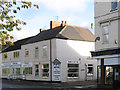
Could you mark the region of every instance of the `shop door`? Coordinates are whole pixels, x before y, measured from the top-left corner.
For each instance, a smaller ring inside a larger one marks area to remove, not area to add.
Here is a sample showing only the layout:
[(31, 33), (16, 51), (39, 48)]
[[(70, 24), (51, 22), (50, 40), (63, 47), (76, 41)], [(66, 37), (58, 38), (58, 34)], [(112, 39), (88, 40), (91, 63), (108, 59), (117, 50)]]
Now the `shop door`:
[(114, 70), (114, 80), (120, 80), (120, 67), (116, 68)]

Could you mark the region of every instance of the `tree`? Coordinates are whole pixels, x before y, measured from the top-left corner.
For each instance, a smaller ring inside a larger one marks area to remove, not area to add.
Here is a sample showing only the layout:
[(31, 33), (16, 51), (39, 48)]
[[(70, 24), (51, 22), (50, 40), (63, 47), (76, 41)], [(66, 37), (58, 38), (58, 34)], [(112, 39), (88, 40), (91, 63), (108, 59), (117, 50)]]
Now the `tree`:
[(16, 17), (17, 12), (21, 10), (22, 8), (25, 9), (31, 8), (33, 6), (37, 8), (38, 10), (39, 8), (39, 6), (35, 4), (33, 4), (30, 2), (24, 1), (26, 0), (17, 2), (16, 0), (10, 1), (6, 0), (2, 0), (2, 1), (0, 0), (0, 41), (0, 45), (6, 45), (7, 43), (12, 44), (14, 43), (11, 41), (14, 37), (8, 34), (10, 33), (7, 33), (15, 30), (19, 30), (17, 31), (21, 30), (21, 27), (19, 27), (20, 24), (25, 25), (26, 25), (26, 22), (21, 20)]

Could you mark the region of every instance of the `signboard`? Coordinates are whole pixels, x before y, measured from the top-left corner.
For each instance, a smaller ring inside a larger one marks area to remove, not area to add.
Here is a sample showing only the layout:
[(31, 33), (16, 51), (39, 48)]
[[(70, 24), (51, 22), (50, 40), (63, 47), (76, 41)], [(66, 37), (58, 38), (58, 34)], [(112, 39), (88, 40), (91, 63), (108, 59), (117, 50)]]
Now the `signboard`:
[(72, 64), (77, 64), (81, 62), (79, 61), (67, 61), (67, 63)]
[(60, 64), (54, 64), (53, 67), (53, 77), (54, 81), (60, 81)]
[(2, 68), (8, 68), (12, 65), (11, 64), (10, 62), (6, 63), (3, 63), (1, 64)]
[(26, 62), (22, 64), (22, 67), (32, 67), (32, 62)]

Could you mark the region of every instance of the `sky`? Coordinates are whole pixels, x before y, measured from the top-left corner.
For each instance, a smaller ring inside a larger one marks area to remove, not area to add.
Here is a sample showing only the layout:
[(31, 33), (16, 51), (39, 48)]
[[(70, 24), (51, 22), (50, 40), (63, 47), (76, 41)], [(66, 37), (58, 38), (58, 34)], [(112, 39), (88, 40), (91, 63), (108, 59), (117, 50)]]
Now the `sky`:
[(34, 7), (27, 9), (21, 9), (17, 14), (17, 18), (22, 19), (20, 20), (26, 21), (27, 25), (21, 25), (22, 29), (21, 31), (16, 31), (16, 30), (10, 33), (10, 34), (14, 36), (14, 40), (17, 40), (29, 37), (38, 34), (40, 29), (49, 29), (50, 27), (50, 21), (56, 21), (58, 20), (59, 22), (66, 21), (70, 25), (74, 25), (83, 27), (87, 27), (93, 33), (94, 33), (94, 29), (91, 29), (91, 23), (94, 23), (94, 1), (92, 0), (29, 0), (33, 3), (39, 5), (39, 9), (37, 9)]

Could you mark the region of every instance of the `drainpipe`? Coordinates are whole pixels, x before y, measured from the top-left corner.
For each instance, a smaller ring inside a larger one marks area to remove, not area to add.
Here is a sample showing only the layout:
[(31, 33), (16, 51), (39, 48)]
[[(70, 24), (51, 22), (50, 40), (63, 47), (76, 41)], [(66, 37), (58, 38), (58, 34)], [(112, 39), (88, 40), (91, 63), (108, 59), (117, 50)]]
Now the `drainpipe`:
[(52, 81), (52, 47), (51, 38), (50, 41), (50, 81)]

